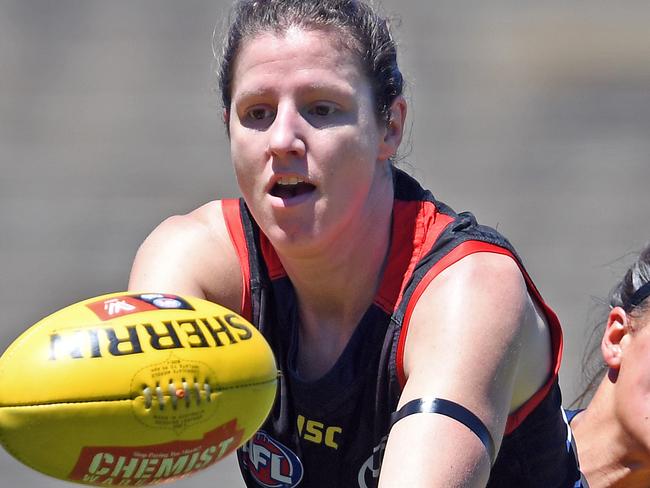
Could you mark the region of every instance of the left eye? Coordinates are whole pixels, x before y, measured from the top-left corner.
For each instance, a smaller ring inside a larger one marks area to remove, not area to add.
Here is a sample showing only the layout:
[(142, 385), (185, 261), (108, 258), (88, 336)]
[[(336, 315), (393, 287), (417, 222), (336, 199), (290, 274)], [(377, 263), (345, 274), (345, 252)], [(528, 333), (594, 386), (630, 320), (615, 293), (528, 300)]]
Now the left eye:
[(263, 107), (254, 107), (247, 112), (246, 116), (252, 120), (260, 121), (274, 116), (273, 112), (269, 108)]
[(315, 115), (321, 117), (327, 116), (332, 114), (336, 112), (337, 108), (332, 104), (322, 103), (318, 103), (309, 108), (308, 112), (312, 115)]

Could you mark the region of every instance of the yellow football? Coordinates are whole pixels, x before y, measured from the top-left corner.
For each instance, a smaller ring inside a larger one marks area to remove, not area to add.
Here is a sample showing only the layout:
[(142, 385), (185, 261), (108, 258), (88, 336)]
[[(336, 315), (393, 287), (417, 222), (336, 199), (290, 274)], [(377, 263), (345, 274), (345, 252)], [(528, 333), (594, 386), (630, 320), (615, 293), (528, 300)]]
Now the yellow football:
[(210, 466), (237, 448), (252, 436), (266, 419), (275, 397), (278, 370), (271, 349), (259, 331), (239, 315), (219, 305), (193, 297), (153, 293), (130, 293), (122, 292), (89, 299), (67, 307), (45, 318), (27, 330), (12, 343), (0, 358), (0, 442), (9, 453), (29, 467), (56, 478), (91, 485), (136, 486), (159, 483), (186, 476)]

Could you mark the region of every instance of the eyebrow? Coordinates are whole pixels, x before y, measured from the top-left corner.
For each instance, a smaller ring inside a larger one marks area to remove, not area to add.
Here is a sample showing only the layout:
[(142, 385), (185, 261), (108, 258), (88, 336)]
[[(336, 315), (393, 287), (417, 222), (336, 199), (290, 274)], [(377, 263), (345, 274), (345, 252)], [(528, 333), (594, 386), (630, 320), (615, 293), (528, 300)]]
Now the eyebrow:
[[(327, 92), (346, 97), (353, 96), (357, 92), (352, 85), (345, 83), (322, 83), (316, 82), (301, 86), (296, 89), (296, 94), (301, 95), (316, 92)], [(269, 94), (275, 94), (278, 90), (274, 87), (270, 86), (266, 87), (262, 85), (262, 86), (251, 88), (245, 88), (242, 90), (235, 93), (233, 100), (238, 99), (256, 98)]]

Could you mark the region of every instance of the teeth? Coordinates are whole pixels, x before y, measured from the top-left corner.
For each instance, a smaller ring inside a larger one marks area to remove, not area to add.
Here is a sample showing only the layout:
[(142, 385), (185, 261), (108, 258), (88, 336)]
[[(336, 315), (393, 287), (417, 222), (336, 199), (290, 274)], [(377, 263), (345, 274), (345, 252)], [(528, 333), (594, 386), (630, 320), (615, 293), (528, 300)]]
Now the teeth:
[(289, 177), (282, 177), (278, 180), (278, 184), (283, 185), (295, 185), (299, 183), (303, 183), (305, 180), (301, 178), (295, 176), (291, 176)]

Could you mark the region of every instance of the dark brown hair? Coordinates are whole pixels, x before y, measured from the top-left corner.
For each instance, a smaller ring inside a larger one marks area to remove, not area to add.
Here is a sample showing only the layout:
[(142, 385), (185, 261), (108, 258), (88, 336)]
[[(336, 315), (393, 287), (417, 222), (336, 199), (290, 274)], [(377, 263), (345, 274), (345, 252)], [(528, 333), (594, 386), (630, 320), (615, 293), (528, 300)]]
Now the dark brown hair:
[(402, 94), (404, 82), (397, 63), (396, 44), (391, 34), (388, 20), (380, 16), (365, 2), (354, 0), (240, 0), (234, 4), (228, 29), (222, 44), (220, 63), (218, 70), (218, 80), (224, 109), (230, 110), (233, 70), (235, 61), (243, 42), (263, 32), (284, 33), (291, 27), (331, 30), (339, 35), (337, 40), (356, 55), (373, 89), (375, 112), (380, 121), (388, 122), (390, 115), (390, 107), (395, 98)]
[[(650, 296), (638, 302), (637, 290), (650, 282), (650, 242), (641, 251), (635, 261), (628, 269), (621, 280), (611, 291), (609, 295), (608, 308), (622, 307), (632, 319), (638, 318), (650, 311)], [(606, 313), (605, 317), (599, 321), (593, 330), (583, 358), (583, 371), (585, 387), (573, 404), (583, 404), (593, 393), (608, 369), (602, 360), (600, 349), (600, 341), (605, 325)]]

